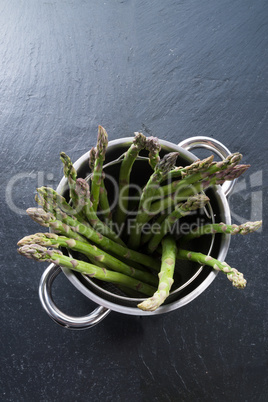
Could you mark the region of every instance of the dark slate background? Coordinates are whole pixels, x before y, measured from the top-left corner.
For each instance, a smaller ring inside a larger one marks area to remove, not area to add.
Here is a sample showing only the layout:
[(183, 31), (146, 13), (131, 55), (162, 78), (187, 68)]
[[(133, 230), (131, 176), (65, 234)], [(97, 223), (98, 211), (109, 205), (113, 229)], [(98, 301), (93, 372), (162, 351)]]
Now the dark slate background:
[[(233, 237), (226, 261), (241, 270), (249, 281), (245, 291), (234, 290), (226, 277), (220, 275), (207, 290), (190, 304), (172, 313), (155, 317), (135, 317), (112, 313), (100, 324), (87, 331), (71, 331), (54, 324), (42, 309), (38, 297), (39, 279), (46, 265), (29, 261), (16, 254), (16, 243), (22, 236), (38, 231), (37, 226), (23, 213), (26, 208), (34, 205), (33, 195), (38, 184), (56, 187), (62, 175), (59, 151), (65, 151), (74, 160), (95, 144), (98, 123), (106, 127), (110, 139), (133, 135), (137, 130), (176, 143), (190, 136), (205, 135), (220, 140), (233, 151), (241, 151), (245, 162), (252, 165), (250, 171), (240, 180), (230, 200), (233, 223), (264, 218), (267, 199), (266, 155), (267, 151), (267, 95), (268, 3), (264, 0), (204, 0), (158, 1), (136, 0), (87, 1), (83, 0), (29, 1), (0, 0), (0, 72), (1, 228), (1, 401), (220, 401), (265, 401), (268, 392), (267, 369), (267, 227), (265, 223), (261, 232), (247, 237)], [(56, 302), (65, 312), (75, 315), (87, 314), (96, 305), (78, 293), (62, 274), (54, 285)]]

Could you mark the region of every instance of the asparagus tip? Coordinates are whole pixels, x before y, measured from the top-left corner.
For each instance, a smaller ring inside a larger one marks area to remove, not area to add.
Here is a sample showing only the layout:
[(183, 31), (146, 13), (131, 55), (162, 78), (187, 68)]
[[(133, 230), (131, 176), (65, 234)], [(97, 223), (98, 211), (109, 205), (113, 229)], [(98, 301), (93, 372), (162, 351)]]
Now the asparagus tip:
[(162, 170), (163, 174), (166, 174), (175, 166), (176, 160), (179, 154), (179, 152), (171, 152), (167, 154), (166, 154), (159, 162), (156, 167), (156, 169)]
[(166, 292), (164, 291), (157, 291), (153, 296), (145, 300), (141, 303), (139, 303), (137, 307), (142, 310), (145, 311), (155, 311), (163, 302), (166, 298)]
[(145, 135), (144, 135), (140, 132), (135, 132), (134, 134), (135, 136), (133, 140), (133, 144), (140, 150), (144, 148), (145, 148), (146, 144), (146, 139)]
[(33, 259), (37, 261), (50, 261), (51, 259), (51, 255), (55, 253), (61, 255), (62, 255), (62, 252), (58, 250), (52, 249), (54, 250), (48, 250), (47, 248), (37, 244), (26, 244), (24, 245), (18, 249), (19, 254), (20, 254), (26, 257), (26, 258)]

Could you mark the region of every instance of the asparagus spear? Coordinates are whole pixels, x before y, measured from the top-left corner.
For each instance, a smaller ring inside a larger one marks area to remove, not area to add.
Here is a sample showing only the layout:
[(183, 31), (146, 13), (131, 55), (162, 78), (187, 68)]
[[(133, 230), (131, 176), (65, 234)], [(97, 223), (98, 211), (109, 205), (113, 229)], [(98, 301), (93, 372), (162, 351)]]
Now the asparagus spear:
[(137, 215), (133, 225), (130, 232), (129, 243), (129, 247), (133, 249), (139, 248), (142, 229), (143, 224), (147, 222), (149, 217), (151, 203), (155, 193), (159, 187), (161, 182), (167, 175), (170, 170), (174, 165), (178, 156), (178, 152), (173, 152), (165, 155), (161, 161), (156, 165), (155, 170), (149, 179), (147, 183), (142, 192), (139, 204)]
[(56, 216), (46, 213), (44, 210), (36, 208), (30, 208), (25, 212), (35, 221), (43, 226), (48, 227), (54, 228), (63, 223), (71, 227), (72, 230), (78, 233), (99, 246), (106, 251), (115, 254), (119, 257), (126, 258), (126, 259), (140, 263), (143, 265), (152, 269), (159, 270), (159, 261), (156, 259), (123, 246), (106, 237), (105, 237), (92, 228), (87, 226), (86, 226), (73, 217), (69, 216), (58, 209)]
[(155, 290), (155, 288), (136, 279), (120, 273), (108, 270), (89, 263), (66, 256), (60, 251), (56, 249), (51, 250), (36, 244), (32, 244), (28, 245), (25, 245), (19, 248), (18, 252), (25, 257), (39, 261), (46, 261), (54, 263), (57, 265), (71, 269), (87, 275), (92, 278), (100, 279), (100, 280), (126, 286), (127, 287), (138, 291), (146, 295), (151, 296)]
[(79, 205), (79, 200), (75, 191), (76, 181), (77, 177), (77, 173), (75, 169), (69, 156), (67, 155), (63, 152), (60, 153), (60, 158), (63, 163), (63, 168), (64, 174), (68, 181), (70, 198), (73, 206), (77, 211), (78, 214), (80, 212)]
[(122, 245), (125, 245), (123, 241), (119, 238), (118, 234), (114, 232), (112, 228), (105, 223), (101, 221), (96, 213), (93, 208), (92, 202), (90, 200), (90, 195), (89, 186), (87, 181), (79, 177), (76, 181), (76, 192), (79, 199), (83, 206), (83, 212), (85, 216), (88, 221), (96, 231), (100, 233), (118, 243)]
[(150, 273), (138, 270), (127, 264), (126, 264), (102, 250), (91, 244), (82, 242), (52, 233), (36, 233), (36, 234), (24, 237), (18, 243), (19, 247), (29, 244), (37, 244), (44, 247), (49, 247), (58, 248), (62, 247), (76, 251), (81, 253), (88, 257), (94, 264), (104, 266), (113, 270), (135, 278), (140, 280), (153, 286), (157, 286), (158, 281), (156, 277)]
[(112, 219), (112, 214), (108, 198), (108, 194), (106, 189), (104, 181), (105, 177), (105, 174), (103, 173), (100, 187), (99, 202), (100, 209), (102, 213), (102, 214), (106, 219), (106, 223), (108, 224)]
[(166, 299), (169, 295), (171, 287), (174, 281), (173, 277), (176, 259), (176, 253), (177, 249), (176, 247), (176, 243), (173, 237), (169, 236), (162, 240), (162, 252), (161, 269), (158, 275), (159, 277), (159, 282), (157, 291), (153, 295), (153, 296), (139, 304), (138, 303), (138, 308), (147, 311), (155, 311)]
[(137, 132), (129, 149), (125, 152), (124, 157), (121, 163), (119, 175), (118, 190), (119, 197), (118, 202), (117, 208), (115, 214), (115, 220), (119, 227), (124, 224), (128, 210), (128, 204), (129, 186), (130, 176), (132, 169), (132, 167), (140, 151), (145, 148), (146, 142), (146, 137), (141, 133)]
[[(104, 171), (102, 174), (100, 187), (99, 200), (99, 204), (101, 211), (103, 215), (107, 220), (107, 221), (111, 221), (112, 215), (110, 208), (107, 192), (104, 181), (105, 177)], [(92, 147), (89, 153), (89, 166), (92, 172), (94, 171), (94, 167), (96, 158), (96, 148)]]
[(235, 235), (235, 234), (239, 234), (243, 235), (254, 232), (260, 228), (262, 224), (262, 221), (257, 221), (253, 222), (247, 222), (243, 224), (239, 225), (234, 224), (230, 225), (223, 223), (207, 224), (200, 226), (190, 233), (183, 236), (180, 240), (180, 244), (185, 243), (195, 238), (197, 238), (203, 235), (219, 233)]
[(96, 158), (96, 148), (94, 147), (92, 147), (89, 152), (89, 167), (92, 173), (94, 170), (94, 169)]
[(221, 262), (214, 258), (210, 256), (204, 255), (204, 254), (191, 251), (182, 249), (179, 249), (177, 253), (177, 259), (189, 260), (197, 262), (203, 265), (207, 265), (211, 267), (215, 270), (220, 271), (226, 274), (228, 279), (232, 282), (233, 286), (237, 288), (245, 288), (246, 284), (246, 280), (244, 279), (243, 274), (236, 269), (231, 267), (225, 262)]
[(147, 137), (146, 141), (146, 145), (145, 147), (149, 152), (149, 163), (153, 170), (154, 170), (156, 166), (160, 161), (160, 157), (159, 153), (161, 149), (161, 146), (157, 137), (149, 136), (151, 137)]
[(93, 173), (91, 179), (91, 200), (93, 204), (93, 208), (96, 213), (98, 206), (99, 202), (100, 188), (102, 180), (102, 173), (103, 163), (105, 159), (105, 155), (108, 144), (108, 136), (106, 130), (102, 126), (98, 126), (98, 135), (97, 139), (96, 152), (94, 168)]
[(173, 212), (167, 216), (167, 217), (161, 225), (160, 231), (153, 236), (149, 242), (148, 247), (148, 252), (153, 253), (157, 248), (162, 239), (172, 228), (175, 222), (182, 217), (187, 215), (191, 213), (191, 211), (201, 208), (210, 200), (206, 195), (202, 194), (198, 194), (188, 198), (186, 202), (178, 204), (175, 208)]

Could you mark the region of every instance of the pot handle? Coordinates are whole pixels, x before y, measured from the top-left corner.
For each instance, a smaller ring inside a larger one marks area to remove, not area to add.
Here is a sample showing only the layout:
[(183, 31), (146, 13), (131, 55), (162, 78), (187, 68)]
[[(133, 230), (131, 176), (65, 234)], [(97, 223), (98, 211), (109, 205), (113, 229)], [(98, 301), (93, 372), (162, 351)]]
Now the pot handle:
[(59, 310), (55, 304), (53, 300), (51, 289), (52, 289), (52, 285), (55, 279), (62, 271), (60, 266), (51, 263), (44, 272), (41, 278), (39, 286), (39, 297), (42, 305), (45, 310), (51, 319), (58, 324), (66, 328), (71, 329), (85, 329), (90, 328), (97, 324), (109, 314), (110, 310), (102, 306), (100, 306), (88, 315), (80, 317), (69, 316)]
[[(204, 148), (214, 152), (220, 157), (224, 159), (232, 153), (220, 142), (210, 137), (202, 136), (194, 136), (196, 137), (191, 137), (185, 140), (181, 141), (178, 145), (188, 151), (189, 151), (195, 148)], [(231, 192), (234, 186), (237, 179), (232, 180), (234, 181), (227, 181), (221, 186), (225, 196), (228, 196)]]

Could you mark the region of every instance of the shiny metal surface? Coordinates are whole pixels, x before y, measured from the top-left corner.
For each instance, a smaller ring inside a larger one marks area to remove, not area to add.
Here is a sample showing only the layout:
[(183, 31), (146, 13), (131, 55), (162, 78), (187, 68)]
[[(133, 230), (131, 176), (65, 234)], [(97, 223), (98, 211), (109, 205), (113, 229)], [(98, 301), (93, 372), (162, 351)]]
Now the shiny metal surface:
[[(189, 151), (193, 149), (200, 148), (204, 148), (214, 152), (220, 157), (224, 159), (231, 154), (228, 148), (224, 146), (221, 142), (212, 138), (203, 136), (194, 136), (182, 141), (177, 145)], [(225, 195), (228, 196), (231, 192), (234, 186), (237, 179), (231, 181), (227, 181), (221, 186)]]
[[(52, 300), (51, 293), (51, 287), (55, 276), (60, 272), (61, 268), (56, 269), (49, 266), (40, 281), (40, 299), (43, 306), (51, 318), (59, 324), (68, 328), (89, 328), (98, 323), (108, 314), (110, 310), (116, 311), (124, 314), (144, 316), (167, 313), (183, 306), (195, 299), (199, 295), (210, 285), (217, 275), (217, 271), (211, 271), (204, 280), (191, 291), (183, 297), (168, 304), (160, 306), (156, 311), (152, 312), (143, 311), (135, 307), (124, 306), (104, 299), (85, 286), (74, 273), (71, 269), (63, 268), (62, 270), (73, 285), (87, 297), (101, 306), (88, 316), (79, 318), (75, 317), (70, 317), (59, 311)], [(204, 143), (204, 148), (217, 152), (222, 158), (225, 152), (230, 152), (222, 144), (219, 148), (212, 141), (209, 144), (206, 137), (193, 137), (198, 139), (193, 142), (189, 138), (190, 144), (181, 143), (184, 147), (160, 139), (162, 149), (166, 151), (178, 151), (190, 163), (198, 158), (183, 147), (193, 148), (195, 143), (199, 147), (203, 147), (202, 138)], [(221, 214), (221, 220), (230, 225), (231, 221), (229, 206), (224, 193), (220, 186), (215, 186), (215, 194), (216, 202)], [(122, 148), (127, 147), (131, 144), (133, 137), (129, 137), (109, 142), (107, 153), (111, 154), (116, 153)], [(217, 257), (220, 261), (224, 260), (228, 250), (230, 241), (230, 235), (223, 235)], [(74, 167), (78, 170), (83, 165), (88, 162), (88, 152), (83, 155), (74, 163)], [(63, 177), (56, 190), (61, 194), (66, 189), (67, 183), (67, 179)]]
[(87, 329), (92, 327), (97, 324), (109, 314), (110, 310), (104, 307), (100, 306), (88, 315), (80, 317), (69, 316), (60, 311), (54, 303), (51, 291), (52, 289), (52, 285), (55, 279), (62, 271), (60, 267), (54, 264), (50, 264), (44, 272), (41, 278), (39, 288), (39, 297), (42, 305), (45, 310), (51, 319), (60, 325), (66, 328), (73, 329)]

